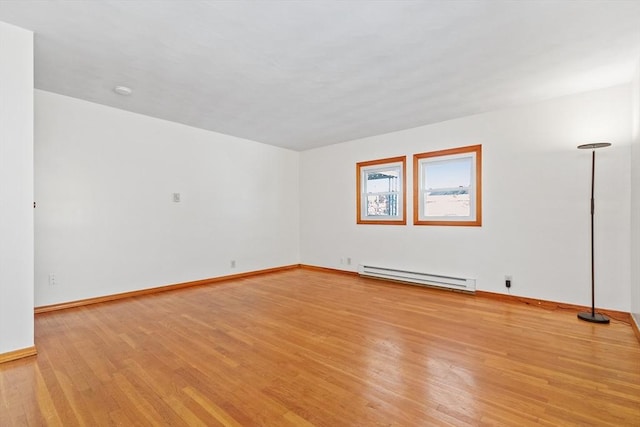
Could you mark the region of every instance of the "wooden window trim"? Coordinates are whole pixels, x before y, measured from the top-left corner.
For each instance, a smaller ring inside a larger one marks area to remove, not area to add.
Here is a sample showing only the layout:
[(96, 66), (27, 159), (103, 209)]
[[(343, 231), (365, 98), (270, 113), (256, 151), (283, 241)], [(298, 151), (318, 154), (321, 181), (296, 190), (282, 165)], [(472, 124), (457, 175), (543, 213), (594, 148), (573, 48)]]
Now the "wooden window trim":
[[(414, 154), (413, 159), (413, 207), (414, 225), (451, 226), (482, 226), (482, 145), (468, 146), (429, 152)], [(420, 168), (419, 163), (421, 159), (446, 156), (454, 155), (474, 152), (476, 156), (475, 173), (475, 220), (471, 221), (424, 220), (420, 220)]]
[[(356, 220), (356, 224), (385, 225), (406, 225), (406, 156), (400, 156), (396, 157), (360, 162), (356, 164)], [(361, 218), (362, 200), (362, 192), (361, 188), (362, 184), (361, 178), (362, 174), (361, 170), (365, 167), (389, 164), (392, 163), (401, 163), (401, 167), (402, 181), (401, 179), (402, 189), (401, 193), (402, 195), (402, 218), (395, 220), (364, 220)]]

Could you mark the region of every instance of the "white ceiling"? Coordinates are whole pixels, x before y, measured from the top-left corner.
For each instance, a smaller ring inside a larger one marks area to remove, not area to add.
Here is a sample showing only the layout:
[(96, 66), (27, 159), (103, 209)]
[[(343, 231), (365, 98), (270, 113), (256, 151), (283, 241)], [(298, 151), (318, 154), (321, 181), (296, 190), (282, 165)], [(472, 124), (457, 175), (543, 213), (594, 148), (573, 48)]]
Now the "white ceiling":
[[(35, 31), (35, 84), (37, 88), (164, 119), (287, 148), (302, 150), (422, 125), (630, 81), (634, 66), (640, 57), (640, 1), (312, 1), (18, 1), (0, 0), (0, 20)], [(129, 98), (116, 95), (112, 90), (115, 85), (127, 85), (135, 91)]]

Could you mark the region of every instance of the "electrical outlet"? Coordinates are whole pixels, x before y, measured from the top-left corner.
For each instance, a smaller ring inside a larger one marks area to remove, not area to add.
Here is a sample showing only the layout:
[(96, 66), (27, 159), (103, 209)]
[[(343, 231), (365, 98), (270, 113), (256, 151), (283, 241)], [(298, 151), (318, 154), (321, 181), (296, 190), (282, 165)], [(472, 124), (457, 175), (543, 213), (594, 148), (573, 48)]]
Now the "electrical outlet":
[(236, 262), (235, 260), (231, 260), (230, 265), (231, 268), (235, 268), (236, 266)]
[(505, 275), (505, 285), (507, 288), (511, 288), (512, 284), (512, 276), (510, 275)]
[(182, 202), (181, 201), (181, 197), (180, 193), (173, 193), (173, 202), (178, 203)]
[(56, 275), (52, 273), (53, 274), (49, 274), (49, 285), (52, 286), (56, 286), (57, 284), (57, 280)]
[(347, 261), (347, 265), (351, 265), (352, 263), (352, 261), (350, 257), (347, 257), (346, 260)]

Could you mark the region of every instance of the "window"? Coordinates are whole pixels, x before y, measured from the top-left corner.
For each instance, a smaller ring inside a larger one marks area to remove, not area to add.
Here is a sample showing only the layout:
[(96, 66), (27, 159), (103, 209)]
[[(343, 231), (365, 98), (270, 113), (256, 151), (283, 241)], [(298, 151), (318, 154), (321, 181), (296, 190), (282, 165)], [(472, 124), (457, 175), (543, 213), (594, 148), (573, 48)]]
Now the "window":
[(481, 226), (481, 145), (470, 146), (418, 154), (414, 155), (414, 172), (414, 225), (423, 225), (476, 226)]
[(397, 157), (357, 163), (357, 224), (363, 224), (406, 225), (405, 169), (406, 157)]

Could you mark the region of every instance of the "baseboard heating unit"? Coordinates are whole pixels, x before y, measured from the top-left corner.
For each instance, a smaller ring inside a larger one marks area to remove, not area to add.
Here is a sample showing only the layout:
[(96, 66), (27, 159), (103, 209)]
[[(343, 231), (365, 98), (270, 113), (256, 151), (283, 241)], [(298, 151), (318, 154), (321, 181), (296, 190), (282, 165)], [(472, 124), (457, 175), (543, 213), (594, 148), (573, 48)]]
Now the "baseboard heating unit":
[(379, 267), (368, 265), (358, 265), (358, 271), (361, 276), (372, 277), (421, 285), (447, 288), (467, 292), (475, 292), (476, 284), (474, 279), (472, 279), (420, 272), (383, 267)]

